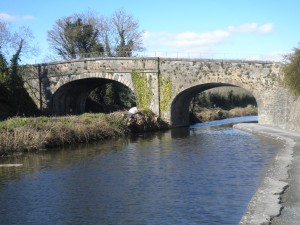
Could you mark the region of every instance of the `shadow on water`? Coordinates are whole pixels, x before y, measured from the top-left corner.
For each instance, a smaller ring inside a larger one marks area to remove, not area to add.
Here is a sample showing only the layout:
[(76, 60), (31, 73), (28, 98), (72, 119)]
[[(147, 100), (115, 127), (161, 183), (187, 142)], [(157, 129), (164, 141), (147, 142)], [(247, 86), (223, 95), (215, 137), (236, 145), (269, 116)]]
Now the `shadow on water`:
[(165, 134), (169, 132), (168, 130), (164, 130), (162, 131), (155, 131), (140, 133), (135, 133), (130, 135), (129, 140), (130, 142), (145, 141), (151, 141), (151, 140), (156, 138), (161, 139)]

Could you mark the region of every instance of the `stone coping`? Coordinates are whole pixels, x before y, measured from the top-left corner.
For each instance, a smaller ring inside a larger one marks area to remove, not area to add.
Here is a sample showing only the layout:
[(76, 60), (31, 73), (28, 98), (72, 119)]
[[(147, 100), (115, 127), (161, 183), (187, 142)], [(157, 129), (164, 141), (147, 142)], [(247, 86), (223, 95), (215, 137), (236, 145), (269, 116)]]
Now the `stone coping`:
[(72, 63), (88, 61), (110, 60), (132, 60), (130, 61), (139, 60), (153, 60), (157, 61), (158, 59), (162, 61), (173, 61), (200, 62), (218, 62), (239, 63), (249, 63), (270, 64), (282, 64), (281, 62), (265, 60), (257, 60), (237, 59), (228, 59), (198, 58), (184, 58), (178, 57), (180, 58), (172, 57), (160, 57), (139, 56), (135, 57), (97, 57), (83, 58), (77, 59), (56, 61), (48, 62), (34, 64), (24, 65), (27, 66), (32, 66), (43, 65), (41, 66), (50, 65), (65, 64)]

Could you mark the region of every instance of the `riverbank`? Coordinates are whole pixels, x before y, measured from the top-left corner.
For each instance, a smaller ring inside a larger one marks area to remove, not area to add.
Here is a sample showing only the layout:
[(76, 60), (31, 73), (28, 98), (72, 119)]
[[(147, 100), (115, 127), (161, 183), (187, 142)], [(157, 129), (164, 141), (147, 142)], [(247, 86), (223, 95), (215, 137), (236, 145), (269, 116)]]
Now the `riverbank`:
[(299, 213), (300, 211), (300, 163), (300, 134), (295, 132), (287, 131), (270, 126), (255, 124), (238, 124), (233, 127), (253, 133), (273, 138), (283, 143), (283, 147), (277, 154), (265, 175), (265, 176), (258, 189), (252, 198), (244, 215), (239, 224), (298, 224), (300, 217)]
[(253, 105), (247, 105), (249, 106), (243, 108), (241, 107), (237, 107), (230, 110), (227, 110), (219, 108), (201, 108), (201, 111), (192, 114), (190, 119), (192, 123), (198, 123), (207, 122), (215, 120), (220, 120), (230, 118), (245, 116), (253, 116), (257, 115), (258, 111), (257, 112), (257, 107), (251, 106)]
[(16, 117), (0, 122), (0, 156), (5, 156), (29, 152), (49, 149), (55, 147), (64, 146), (79, 143), (86, 143), (115, 138), (128, 135), (132, 132), (143, 132), (151, 130), (167, 129), (167, 125), (150, 111), (144, 111), (134, 114), (130, 114), (127, 112), (117, 112), (109, 114), (88, 114), (88, 113), (78, 116), (52, 117)]

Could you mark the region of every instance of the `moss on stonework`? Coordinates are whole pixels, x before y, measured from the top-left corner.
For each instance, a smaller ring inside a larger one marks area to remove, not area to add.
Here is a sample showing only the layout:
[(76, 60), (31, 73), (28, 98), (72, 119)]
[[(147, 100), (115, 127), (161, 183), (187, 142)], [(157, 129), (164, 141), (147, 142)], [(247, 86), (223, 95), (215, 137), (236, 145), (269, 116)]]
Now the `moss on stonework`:
[(151, 78), (149, 81), (147, 78), (146, 74), (143, 74), (135, 71), (133, 72), (132, 73), (132, 80), (135, 94), (137, 106), (138, 108), (143, 110), (145, 109), (149, 109), (150, 104), (153, 96)]
[(172, 85), (170, 76), (164, 79), (160, 77), (159, 76), (160, 92), (160, 111), (162, 112), (166, 110), (168, 108), (169, 102), (172, 96)]

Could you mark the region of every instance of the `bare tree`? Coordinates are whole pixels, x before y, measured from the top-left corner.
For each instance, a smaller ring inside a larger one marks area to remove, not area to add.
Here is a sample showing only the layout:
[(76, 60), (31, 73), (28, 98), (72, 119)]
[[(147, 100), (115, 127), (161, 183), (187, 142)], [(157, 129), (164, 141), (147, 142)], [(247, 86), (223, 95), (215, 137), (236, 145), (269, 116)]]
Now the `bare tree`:
[(117, 56), (131, 56), (133, 50), (134, 51), (139, 51), (143, 50), (143, 48), (142, 37), (144, 32), (139, 30), (139, 24), (137, 20), (131, 15), (126, 13), (124, 10), (120, 9), (114, 13), (110, 21), (110, 28), (114, 39), (115, 51)]
[(10, 39), (10, 34), (9, 29), (7, 23), (3, 22), (0, 19), (0, 47), (1, 49), (5, 47), (6, 44), (7, 46), (7, 43)]
[(33, 55), (37, 55), (38, 49), (33, 43), (34, 36), (33, 35), (30, 29), (26, 27), (20, 27), (17, 31), (13, 32), (11, 30), (10, 25), (0, 20), (0, 48), (1, 52), (5, 55), (6, 58), (11, 58), (15, 52), (17, 52), (21, 44), (22, 48), (22, 53), (21, 51), (23, 58), (24, 56), (28, 57)]
[(103, 17), (99, 18), (98, 23), (98, 27), (100, 31), (100, 38), (105, 47), (105, 51), (107, 56), (131, 56), (133, 51), (139, 51), (143, 50), (143, 41), (142, 37), (144, 32), (139, 29), (139, 24), (137, 20), (131, 15), (126, 13), (124, 10), (120, 9), (115, 12), (111, 17)]
[(114, 45), (112, 39), (113, 41), (113, 33), (111, 29), (110, 22), (110, 18), (100, 17), (98, 21), (98, 28), (100, 32), (100, 39), (103, 44), (104, 42), (104, 46), (106, 55), (110, 57), (115, 55)]

